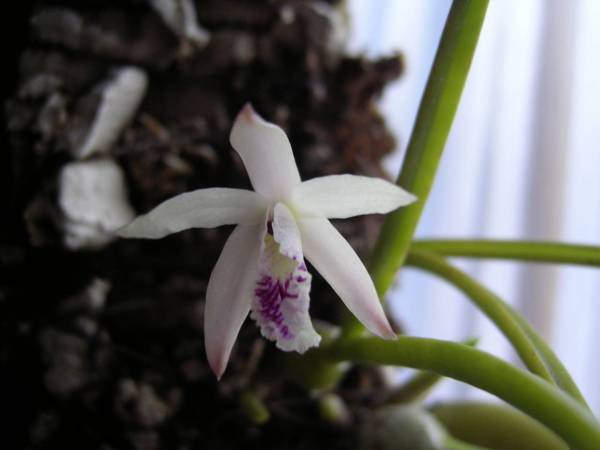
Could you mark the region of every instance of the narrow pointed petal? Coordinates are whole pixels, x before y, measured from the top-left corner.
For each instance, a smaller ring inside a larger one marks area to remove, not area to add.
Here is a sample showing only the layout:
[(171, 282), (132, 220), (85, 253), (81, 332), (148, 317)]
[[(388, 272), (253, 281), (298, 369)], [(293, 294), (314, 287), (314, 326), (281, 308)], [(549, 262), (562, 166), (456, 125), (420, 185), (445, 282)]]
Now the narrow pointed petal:
[(255, 191), (270, 199), (275, 200), (285, 199), (289, 197), (294, 187), (300, 183), (300, 178), (290, 143), (284, 131), (277, 126), (264, 120), (255, 112), (250, 104), (246, 104), (236, 118), (230, 137), (231, 144), (241, 157)]
[(259, 248), (262, 225), (254, 225), (250, 226), (238, 225), (228, 239), (220, 256), (211, 274), (207, 288), (204, 316), (204, 327), (206, 352), (209, 364), (216, 376), (220, 378), (224, 372), (230, 356), (232, 348), (243, 322), (247, 316), (251, 305), (253, 284), (256, 280)]
[(392, 183), (379, 178), (351, 175), (345, 174), (320, 177), (305, 181), (295, 188), (293, 195), (293, 203), (300, 213), (304, 215), (331, 218), (346, 218), (359, 215), (379, 213), (383, 214), (416, 201), (416, 197)]
[(309, 312), (311, 277), (306, 268), (303, 257), (299, 230), (290, 211), (283, 204), (279, 203), (274, 208), (271, 226), (272, 234), (265, 230), (262, 241), (258, 275), (255, 287), (251, 316), (259, 326), (264, 337), (276, 342), (276, 346), (282, 350), (302, 353), (319, 344), (321, 337), (315, 332), (310, 319)]
[(268, 202), (261, 196), (253, 191), (225, 188), (211, 188), (198, 190), (178, 195), (162, 203), (148, 213), (137, 217), (134, 221), (119, 230), (117, 234), (122, 237), (129, 238), (137, 238), (158, 239), (170, 234), (192, 228), (210, 228), (223, 225), (238, 224), (250, 225), (263, 223)]
[(371, 332), (381, 337), (392, 339), (396, 337), (385, 315), (371, 279), (365, 267), (350, 245), (327, 219), (319, 218), (300, 220), (299, 226), (301, 231), (303, 247), (306, 257), (331, 286), (348, 308), (366, 327)]

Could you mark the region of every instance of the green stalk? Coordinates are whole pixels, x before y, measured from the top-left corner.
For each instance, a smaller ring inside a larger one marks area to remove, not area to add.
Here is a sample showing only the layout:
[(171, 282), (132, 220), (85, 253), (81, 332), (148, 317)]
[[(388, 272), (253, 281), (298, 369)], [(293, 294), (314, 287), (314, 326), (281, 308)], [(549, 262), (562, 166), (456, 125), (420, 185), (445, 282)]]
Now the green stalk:
[(506, 305), (522, 328), (529, 337), (541, 356), (545, 360), (548, 367), (556, 384), (575, 399), (589, 409), (587, 402), (569, 373), (560, 360), (553, 351), (537, 333), (533, 327), (516, 311), (510, 305)]
[(418, 112), (402, 168), (396, 183), (418, 197), (417, 202), (388, 215), (378, 238), (370, 264), (370, 269), (378, 294), (382, 297), (390, 286), (408, 251), (414, 232), (432, 186), (442, 152), (454, 118), (476, 46), (489, 0), (455, 0), (450, 10)]
[[(399, 386), (394, 388), (387, 394), (383, 403), (386, 404), (390, 404), (416, 402), (426, 396), (433, 387), (444, 378), (437, 373), (424, 371), (420, 371), (415, 374), (405, 382)], [(464, 342), (465, 345), (476, 346), (478, 342), (478, 339), (470, 339)]]
[(600, 266), (600, 247), (595, 246), (548, 242), (514, 241), (504, 240), (415, 240), (411, 247), (416, 250), (425, 250), (449, 256), (472, 258), (483, 258), (506, 259), (550, 263), (560, 263), (593, 266)]
[(504, 302), (483, 286), (478, 283), (463, 272), (447, 263), (444, 259), (432, 253), (421, 251), (412, 251), (407, 258), (407, 264), (436, 274), (445, 279), (465, 293), (488, 318), (495, 324), (511, 343), (527, 368), (547, 381), (553, 382), (553, 379), (541, 356), (527, 335), (505, 306)]
[(587, 406), (582, 395), (565, 368), (552, 351), (537, 334), (533, 328), (514, 310), (492, 292), (465, 273), (450, 264), (443, 258), (435, 254), (420, 250), (412, 250), (407, 260), (408, 264), (435, 274), (441, 277), (465, 293), (475, 304), (501, 331), (511, 343), (528, 369), (546, 380), (556, 384), (578, 401), (583, 405)]
[(337, 361), (348, 361), (380, 365), (396, 365), (430, 371), (467, 383), (497, 396), (545, 425), (559, 436), (575, 450), (596, 450), (600, 448), (600, 426), (589, 412), (580, 404), (564, 392), (536, 376), (509, 364), (489, 354), (461, 344), (430, 339), (400, 336), (397, 340), (388, 341), (375, 338), (349, 338), (337, 341), (320, 349), (327, 356)]
[(414, 375), (406, 382), (393, 390), (385, 397), (384, 404), (412, 403), (423, 399), (435, 385), (445, 378), (437, 373), (425, 371), (420, 371)]

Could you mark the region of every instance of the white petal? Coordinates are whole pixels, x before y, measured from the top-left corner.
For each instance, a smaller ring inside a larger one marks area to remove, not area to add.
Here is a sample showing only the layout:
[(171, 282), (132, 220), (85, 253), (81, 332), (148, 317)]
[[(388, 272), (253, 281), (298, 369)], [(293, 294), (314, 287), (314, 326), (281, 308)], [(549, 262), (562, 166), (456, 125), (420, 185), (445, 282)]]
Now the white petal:
[(255, 286), (251, 317), (257, 322), (264, 337), (276, 341), (276, 345), (280, 350), (303, 352), (319, 344), (321, 338), (313, 328), (309, 314), (311, 277), (306, 268), (303, 258), (299, 231), (292, 215), (285, 205), (278, 203), (274, 209), (271, 234), (265, 230), (262, 241), (258, 275)]
[(272, 200), (280, 200), (289, 198), (294, 187), (300, 183), (300, 178), (290, 143), (284, 131), (277, 126), (262, 119), (253, 109), (250, 104), (246, 104), (237, 117), (230, 135), (231, 144), (240, 156), (245, 166), (255, 191)]
[(301, 220), (299, 224), (302, 236), (303, 248), (307, 258), (321, 274), (334, 290), (349, 309), (371, 332), (384, 338), (395, 338), (395, 334), (386, 318), (372, 281), (364, 265), (349, 244), (327, 219), (314, 218)]
[(416, 197), (397, 186), (389, 182), (379, 178), (351, 175), (346, 174), (321, 177), (305, 181), (295, 188), (293, 195), (293, 203), (300, 213), (304, 215), (332, 218), (346, 218), (358, 215), (378, 213), (383, 214), (391, 211), (401, 206), (407, 205), (415, 201)]
[(250, 225), (262, 223), (267, 206), (266, 199), (252, 191), (226, 188), (208, 188), (182, 194), (165, 201), (148, 213), (138, 217), (130, 224), (118, 231), (119, 236), (129, 238), (137, 238), (158, 239), (170, 234), (191, 228), (208, 228), (231, 224), (239, 224)]
[(252, 298), (252, 290), (257, 271), (258, 255), (262, 225), (247, 226), (241, 225), (236, 227), (228, 239), (220, 256), (211, 274), (207, 288), (204, 318), (205, 346), (209, 364), (216, 376), (220, 378), (226, 368), (232, 348), (243, 322), (248, 314)]

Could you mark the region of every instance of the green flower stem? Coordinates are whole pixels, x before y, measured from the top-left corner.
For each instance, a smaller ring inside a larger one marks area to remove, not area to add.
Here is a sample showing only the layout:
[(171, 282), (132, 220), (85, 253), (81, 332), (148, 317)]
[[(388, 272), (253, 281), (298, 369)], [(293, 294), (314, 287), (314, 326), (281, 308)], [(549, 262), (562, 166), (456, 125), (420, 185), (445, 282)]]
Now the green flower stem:
[(409, 380), (393, 390), (386, 397), (383, 403), (387, 405), (390, 404), (407, 403), (416, 402), (423, 398), (437, 383), (444, 379), (442, 376), (437, 373), (425, 371), (420, 371), (411, 377)]
[(506, 305), (522, 328), (529, 337), (544, 360), (551, 373), (554, 380), (557, 385), (590, 410), (584, 397), (575, 383), (567, 370), (553, 351), (537, 333), (533, 327), (516, 311), (510, 305)]
[[(387, 405), (388, 404), (404, 403), (415, 402), (421, 399), (428, 394), (431, 389), (439, 382), (444, 379), (442, 376), (437, 373), (424, 371), (420, 371), (415, 374), (403, 384), (395, 388), (388, 393), (383, 403)], [(476, 346), (478, 342), (478, 339), (470, 339), (465, 341), (465, 345)]]
[(435, 274), (443, 278), (465, 293), (475, 304), (483, 312), (494, 322), (511, 343), (529, 370), (550, 382), (555, 383), (583, 405), (587, 405), (582, 395), (565, 368), (552, 351), (537, 334), (533, 328), (513, 309), (488, 289), (466, 274), (448, 263), (444, 258), (429, 252), (418, 250), (412, 250), (407, 259), (408, 264)]
[(375, 338), (366, 338), (362, 337), (342, 339), (320, 349), (327, 356), (337, 361), (348, 361), (380, 365), (396, 365), (431, 371), (472, 385), (495, 395), (524, 412), (548, 427), (575, 449), (580, 450), (596, 450), (600, 448), (600, 426), (589, 412), (580, 404), (564, 392), (536, 376), (509, 364), (489, 354), (461, 344), (430, 339), (400, 336), (397, 340), (388, 341)]
[(412, 251), (407, 258), (407, 264), (417, 267), (436, 274), (447, 280), (466, 294), (476, 305), (496, 325), (511, 343), (528, 369), (548, 381), (553, 382), (551, 374), (539, 353), (525, 332), (506, 307), (504, 302), (490, 291), (463, 272), (447, 263), (444, 259), (432, 253), (421, 251)]
[(439, 240), (415, 240), (411, 247), (416, 250), (425, 250), (449, 256), (473, 258), (482, 258), (505, 259), (551, 263), (559, 263), (594, 266), (600, 266), (600, 247), (594, 246), (547, 242), (484, 240)]
[(402, 168), (396, 183), (418, 197), (417, 202), (388, 215), (378, 238), (370, 264), (371, 274), (378, 292), (381, 298), (390, 286), (407, 253), (415, 230), (434, 180), (440, 158), (448, 136), (467, 76), (488, 5), (488, 0), (455, 0), (450, 10), (418, 112)]

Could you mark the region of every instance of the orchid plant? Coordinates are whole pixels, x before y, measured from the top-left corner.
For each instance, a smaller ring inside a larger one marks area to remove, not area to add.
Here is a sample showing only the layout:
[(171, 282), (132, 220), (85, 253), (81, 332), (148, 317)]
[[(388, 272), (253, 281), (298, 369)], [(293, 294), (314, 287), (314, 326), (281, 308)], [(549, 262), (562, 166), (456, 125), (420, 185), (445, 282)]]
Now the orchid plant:
[(206, 295), (204, 322), (206, 352), (210, 366), (218, 379), (222, 376), (241, 326), (249, 311), (266, 338), (276, 342), (278, 349), (303, 353), (310, 348), (318, 346), (321, 338), (313, 328), (309, 314), (311, 278), (304, 260), (304, 255), (328, 282), (348, 308), (370, 332), (383, 338), (392, 339), (396, 337), (385, 315), (372, 281), (365, 267), (350, 245), (328, 220), (377, 213), (383, 214), (412, 203), (416, 197), (393, 184), (381, 179), (346, 174), (321, 177), (302, 182), (294, 158), (291, 145), (284, 131), (278, 126), (263, 120), (248, 103), (237, 116), (229, 140), (245, 165), (254, 191), (225, 188), (202, 189), (179, 195), (164, 202), (148, 213), (138, 217), (118, 232), (121, 237), (155, 239), (190, 228), (204, 228), (232, 224), (237, 225), (228, 239), (209, 279)]
[[(455, 0), (449, 14), (396, 185), (377, 179), (341, 174), (301, 182), (289, 141), (282, 129), (261, 119), (248, 104), (238, 115), (231, 133), (231, 144), (241, 157), (255, 191), (220, 188), (205, 189), (179, 195), (168, 200), (119, 231), (122, 237), (158, 238), (189, 228), (236, 224), (211, 275), (206, 295), (205, 318), (205, 345), (210, 366), (218, 378), (223, 374), (238, 332), (249, 311), (266, 338), (274, 341), (281, 350), (303, 352), (318, 345), (321, 339), (312, 326), (308, 310), (311, 278), (304, 257), (320, 272), (359, 321), (344, 324), (344, 333), (313, 351), (312, 361), (353, 362), (411, 367), (425, 371), (398, 390), (396, 398), (414, 397), (442, 376), (453, 378), (494, 394), (542, 424), (542, 432), (554, 442), (537, 448), (594, 450), (600, 448), (600, 426), (562, 363), (529, 323), (498, 296), (446, 260), (447, 256), (506, 259), (600, 266), (600, 247), (542, 242), (450, 240), (413, 240), (413, 235), (426, 202), (459, 101), (486, 12), (488, 0)], [(402, 264), (414, 266), (439, 277), (459, 288), (501, 331), (523, 361), (526, 371), (466, 344), (395, 335), (379, 304)], [(371, 260), (370, 276), (360, 259), (327, 219), (388, 212)], [(487, 409), (488, 426), (513, 429), (506, 417)], [(442, 445), (447, 449), (479, 448), (445, 435)], [(462, 411), (453, 410), (452, 414), (473, 423)], [(363, 326), (378, 337), (364, 337)], [(410, 208), (395, 209), (415, 201)]]

